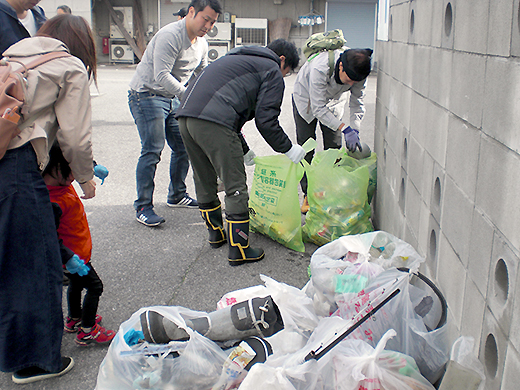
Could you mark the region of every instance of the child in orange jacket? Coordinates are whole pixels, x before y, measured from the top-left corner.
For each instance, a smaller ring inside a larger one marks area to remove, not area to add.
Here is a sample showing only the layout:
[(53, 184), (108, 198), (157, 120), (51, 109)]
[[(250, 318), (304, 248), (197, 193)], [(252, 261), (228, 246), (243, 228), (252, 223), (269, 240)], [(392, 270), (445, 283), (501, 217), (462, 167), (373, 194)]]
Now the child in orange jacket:
[[(84, 347), (90, 343), (109, 344), (117, 333), (100, 326), (101, 316), (97, 315), (99, 299), (103, 291), (103, 284), (90, 262), (92, 249), (92, 241), (88, 223), (82, 202), (72, 184), (74, 178), (68, 163), (63, 156), (59, 146), (56, 142), (52, 147), (49, 154), (50, 160), (42, 175), (49, 191), (50, 201), (60, 206), (54, 206), (57, 221), (57, 231), (61, 246), (61, 250), (65, 271), (69, 279), (69, 284), (67, 293), (68, 305), (68, 315), (63, 329), (70, 333), (77, 333), (75, 342)], [(82, 306), (81, 301), (83, 288), (86, 292)]]

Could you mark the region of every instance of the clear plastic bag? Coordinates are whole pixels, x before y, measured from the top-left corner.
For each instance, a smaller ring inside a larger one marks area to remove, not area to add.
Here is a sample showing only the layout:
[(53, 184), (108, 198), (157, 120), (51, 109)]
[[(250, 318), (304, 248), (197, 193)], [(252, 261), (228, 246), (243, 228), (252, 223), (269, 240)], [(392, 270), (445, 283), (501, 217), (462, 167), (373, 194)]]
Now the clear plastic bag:
[[(126, 389), (130, 390), (151, 389), (159, 390), (180, 388), (184, 390), (205, 390), (211, 387), (219, 379), (227, 354), (214, 342), (187, 327), (181, 315), (190, 316), (198, 316), (206, 314), (179, 307), (169, 306), (155, 306), (150, 308), (143, 308), (132, 315), (130, 319), (122, 323), (116, 336), (113, 340), (99, 369), (96, 390)], [(186, 331), (190, 337), (188, 341), (157, 345), (144, 342), (131, 346), (127, 344), (124, 338), (126, 332), (141, 331), (140, 314), (149, 309), (154, 310), (175, 323)]]
[(433, 386), (421, 375), (413, 358), (397, 352), (384, 350), (387, 340), (395, 335), (395, 331), (391, 330), (383, 336), (376, 348), (361, 340), (343, 340), (318, 360), (312, 359), (305, 361), (306, 354), (322, 346), (326, 346), (328, 342), (344, 331), (352, 323), (338, 317), (322, 318), (305, 346), (300, 350), (291, 354), (280, 356), (273, 355), (263, 364), (257, 364), (252, 368), (242, 384), (238, 390), (262, 390), (267, 388), (271, 390), (417, 390), (434, 390)]
[(420, 373), (414, 359), (404, 354), (384, 349), (388, 340), (395, 336), (396, 332), (392, 329), (385, 333), (375, 348), (361, 340), (345, 340), (332, 350), (327, 358), (329, 363), (322, 362), (323, 367), (321, 375), (324, 390), (433, 390), (434, 388)]
[(311, 361), (300, 365), (289, 367), (278, 366), (278, 367), (266, 364), (260, 364), (254, 365), (240, 386), (238, 390), (263, 390), (267, 389), (272, 390), (313, 390), (317, 389), (316, 384), (318, 379), (318, 375), (316, 370), (317, 362)]
[[(317, 249), (311, 257), (310, 271), (312, 278), (304, 290), (313, 300), (316, 313), (321, 316), (328, 316), (337, 309), (335, 299), (338, 275), (349, 274), (357, 271), (349, 269), (355, 265), (369, 262), (384, 269), (395, 267), (405, 267), (415, 271), (424, 260), (411, 245), (384, 231), (377, 231), (361, 234), (341, 237)], [(371, 271), (366, 269), (368, 281), (378, 273), (377, 268), (373, 267)]]
[(217, 303), (217, 310), (233, 305), (239, 302), (242, 302), (255, 297), (265, 297), (269, 295), (269, 292), (265, 286), (257, 285), (258, 286), (253, 286), (242, 289), (229, 292), (223, 295), (221, 299)]
[(349, 339), (357, 339), (366, 341), (374, 347), (389, 329), (395, 329), (398, 335), (387, 342), (390, 349), (401, 352), (414, 358), (422, 374), (433, 383), (440, 377), (448, 358), (448, 352), (446, 332), (448, 327), (444, 325), (437, 329), (429, 331), (423, 321), (422, 317), (417, 314), (410, 298), (410, 274), (391, 268), (378, 275), (368, 286), (353, 298), (351, 294), (336, 294), (336, 301), (338, 309), (334, 314), (349, 320), (354, 317), (366, 303), (372, 302), (385, 291), (392, 291), (399, 287), (400, 293), (387, 303), (367, 321), (349, 335)]
[(485, 371), (483, 365), (473, 353), (474, 345), (474, 341), (473, 337), (465, 336), (461, 336), (453, 343), (450, 355), (450, 361), (448, 364), (445, 376), (441, 382), (440, 389), (450, 389), (464, 381), (468, 389), (473, 389), (484, 390), (486, 380)]

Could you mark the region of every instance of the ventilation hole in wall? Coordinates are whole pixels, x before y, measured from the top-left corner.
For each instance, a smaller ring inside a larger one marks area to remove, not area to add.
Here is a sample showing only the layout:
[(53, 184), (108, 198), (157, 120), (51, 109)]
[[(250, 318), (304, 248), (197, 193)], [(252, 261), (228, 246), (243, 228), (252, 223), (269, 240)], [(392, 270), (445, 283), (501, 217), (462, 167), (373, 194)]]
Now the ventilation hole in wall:
[(389, 123), (388, 116), (386, 116), (385, 119), (385, 131), (388, 131), (389, 127)]
[(433, 262), (436, 258), (437, 250), (437, 241), (435, 229), (434, 231), (433, 228), (430, 234), (429, 250), (429, 254), (430, 258)]
[(407, 158), (407, 152), (408, 154), (407, 145), (407, 140), (408, 139), (404, 138), (403, 145), (403, 161), (406, 162)]
[(392, 15), (390, 15), (389, 24), (388, 36), (389, 40), (392, 40), (392, 33), (393, 19)]
[(384, 164), (386, 167), (386, 160), (387, 156), (386, 143), (384, 146), (383, 153)]
[(445, 14), (445, 23), (444, 27), (446, 36), (449, 37), (451, 33), (452, 27), (453, 17), (453, 13), (451, 3), (448, 3), (446, 7)]
[(400, 187), (399, 200), (399, 205), (402, 212), (404, 213), (405, 207), (405, 195), (406, 197), (405, 190), (405, 180), (406, 179), (402, 178)]
[(509, 282), (507, 265), (503, 259), (499, 259), (496, 265), (495, 270), (495, 296), (501, 304), (505, 304), (507, 300), (508, 296)]
[(487, 375), (492, 378), (496, 378), (498, 363), (498, 351), (496, 342), (495, 338), (493, 334), (489, 334), (486, 339), (485, 348), (484, 355), (485, 353), (485, 364)]
[(434, 186), (434, 195), (433, 200), (434, 202), (434, 206), (439, 207), (440, 207), (441, 199), (441, 188), (440, 179), (438, 178), (436, 178)]
[(414, 29), (414, 10), (411, 11), (410, 20), (410, 33), (413, 33)]

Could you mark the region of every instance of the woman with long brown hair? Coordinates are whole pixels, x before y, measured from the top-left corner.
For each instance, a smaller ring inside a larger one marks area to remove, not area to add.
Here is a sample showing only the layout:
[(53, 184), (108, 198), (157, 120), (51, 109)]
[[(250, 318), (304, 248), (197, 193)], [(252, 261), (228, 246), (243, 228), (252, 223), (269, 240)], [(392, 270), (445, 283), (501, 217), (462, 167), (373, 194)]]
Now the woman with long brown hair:
[(5, 155), (0, 161), (0, 285), (0, 371), (13, 372), (13, 382), (28, 383), (65, 374), (75, 365), (71, 357), (61, 357), (61, 341), (63, 332), (62, 291), (63, 272), (54, 216), (47, 188), (40, 174), (48, 159), (48, 151), (56, 138), (76, 179), (80, 184), (84, 200), (95, 196), (91, 139), (91, 109), (89, 79), (96, 79), (96, 54), (91, 29), (83, 18), (73, 15), (59, 15), (47, 21), (35, 37), (23, 39), (5, 51), (4, 57), (27, 64), (46, 53), (54, 52), (71, 53), (63, 57), (54, 59), (28, 71), (26, 99), (22, 109), (21, 133), (12, 140)]

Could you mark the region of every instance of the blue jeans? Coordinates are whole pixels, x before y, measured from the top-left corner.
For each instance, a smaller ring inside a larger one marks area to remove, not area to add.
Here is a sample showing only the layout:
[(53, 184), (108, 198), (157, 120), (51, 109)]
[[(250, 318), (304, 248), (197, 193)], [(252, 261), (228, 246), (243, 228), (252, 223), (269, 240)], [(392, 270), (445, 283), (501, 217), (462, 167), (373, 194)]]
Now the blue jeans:
[(171, 150), (170, 169), (170, 181), (167, 201), (170, 203), (178, 201), (186, 195), (185, 179), (189, 168), (189, 160), (179, 130), (178, 122), (174, 117), (176, 111), (180, 104), (179, 98), (168, 98), (148, 92), (138, 92), (129, 90), (129, 107), (137, 127), (141, 141), (141, 154), (138, 161), (136, 173), (137, 199), (134, 203), (134, 208), (138, 210), (145, 206), (153, 206), (154, 180), (157, 166), (166, 140)]

